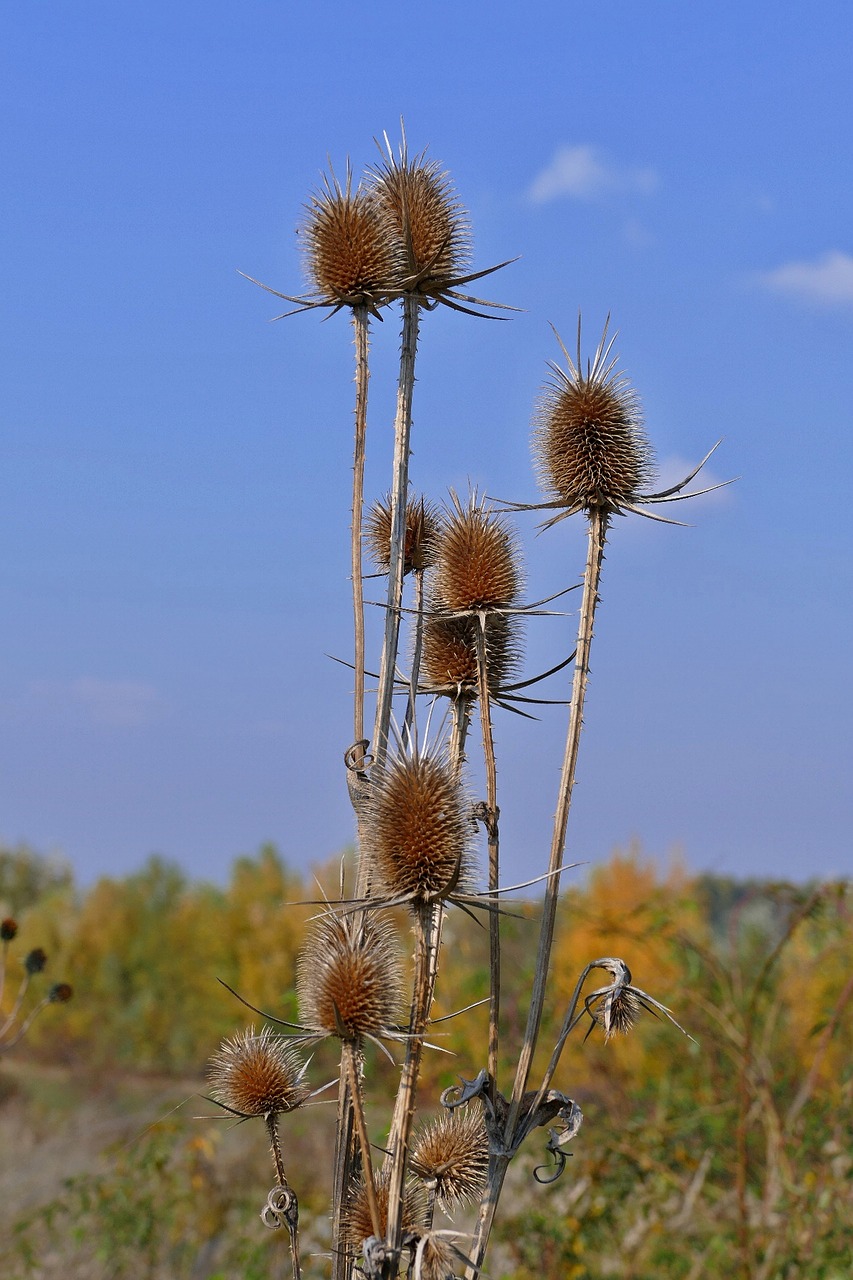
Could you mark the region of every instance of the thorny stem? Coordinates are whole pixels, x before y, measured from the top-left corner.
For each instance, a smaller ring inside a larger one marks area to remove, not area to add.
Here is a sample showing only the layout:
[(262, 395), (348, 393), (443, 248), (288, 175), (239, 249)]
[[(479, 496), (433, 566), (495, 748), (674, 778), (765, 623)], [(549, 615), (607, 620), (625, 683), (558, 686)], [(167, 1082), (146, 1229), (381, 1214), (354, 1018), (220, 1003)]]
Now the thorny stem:
[(584, 575), (567, 737), (554, 824), (533, 986), (524, 1041), (518, 1063), (504, 1138), (505, 1153), (490, 1157), (487, 1190), (482, 1202), (476, 1231), (470, 1255), (469, 1276), (477, 1275), (483, 1262), (511, 1152), (515, 1133), (536, 1047), (542, 1017), (559, 894), (560, 876), (559, 871), (564, 855), (567, 827), (578, 756), (595, 616), (608, 522), (608, 513), (598, 507), (589, 511), (587, 562)]
[(400, 1249), (405, 1178), (411, 1132), (415, 1111), (417, 1086), (427, 1024), (434, 995), (443, 922), (445, 913), (443, 905), (439, 902), (423, 904), (417, 911), (415, 926), (416, 938), (415, 969), (412, 1002), (405, 1058), (396, 1099), (389, 1138), (391, 1168), (389, 1190), (387, 1237), (393, 1251)]
[(372, 749), (375, 765), (381, 770), (387, 754), (399, 634), (404, 564), (407, 494), (415, 362), (419, 330), (420, 304), (417, 295), (405, 294), (403, 298), (403, 321), (395, 423), (395, 442), (391, 499), (391, 534), (387, 605)]
[(292, 1270), (294, 1280), (301, 1280), (301, 1268), (298, 1241), (298, 1202), (288, 1183), (285, 1173), (281, 1149), (276, 1116), (270, 1112), (265, 1118), (278, 1183), (287, 1196), (287, 1207), (284, 1214), (289, 1236)]
[[(45, 995), (31, 1011), (13, 1036), (4, 1044), (0, 1044), (0, 1052), (13, 1048), (21, 1041), (36, 1018), (50, 1002), (50, 997)], [(18, 1004), (0, 1030), (0, 1040), (10, 1030), (14, 1023), (14, 1018), (20, 1006)]]
[(365, 638), (362, 551), (362, 525), (369, 369), (369, 313), (364, 305), (352, 308), (356, 365), (355, 374), (355, 434), (353, 474), (351, 544), (351, 571), (353, 596), (355, 688), (354, 695), (354, 742), (361, 742), (364, 738), (365, 662)]
[(343, 1063), (339, 1085), (332, 1201), (332, 1239), (334, 1243), (332, 1280), (347, 1280), (351, 1267), (351, 1257), (344, 1245), (342, 1238), (342, 1214), (347, 1196), (347, 1190), (352, 1181), (351, 1171), (355, 1163), (353, 1113), (348, 1074)]
[(423, 640), (424, 620), (424, 570), (413, 570), (414, 588), (415, 632), (410, 678), (409, 695), (405, 719), (405, 724), (410, 730), (414, 722), (416, 701), (419, 679)]
[(458, 780), (465, 758), (465, 744), (470, 723), (470, 699), (460, 690), (452, 700), (452, 719), (449, 749), (449, 756), (454, 775)]
[[(487, 793), (485, 818), (488, 845), (489, 891), (495, 896), (499, 887), (499, 809), (497, 803), (497, 774), (491, 716), (486, 655), (486, 614), (481, 612), (477, 629), (478, 694)], [(500, 918), (497, 909), (497, 896), (492, 897), (496, 907), (489, 912), (490, 976), (488, 1068), (491, 1089), (496, 1087), (498, 1063), (501, 966), (500, 937)]]
[(343, 1056), (348, 1079), (356, 1130), (360, 1148), (363, 1176), (373, 1232), (378, 1238), (383, 1235), (375, 1189), (375, 1183), (370, 1145), (365, 1118), (363, 1096), (356, 1057), (357, 1051), (353, 1042), (343, 1042)]

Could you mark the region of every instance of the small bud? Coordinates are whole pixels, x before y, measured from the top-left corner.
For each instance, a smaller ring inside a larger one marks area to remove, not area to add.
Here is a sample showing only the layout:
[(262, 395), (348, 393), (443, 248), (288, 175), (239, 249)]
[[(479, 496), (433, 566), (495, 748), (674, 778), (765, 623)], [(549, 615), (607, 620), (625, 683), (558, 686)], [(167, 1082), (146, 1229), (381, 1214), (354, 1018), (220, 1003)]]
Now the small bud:
[(49, 1001), (53, 1003), (66, 1003), (72, 999), (73, 993), (73, 989), (70, 984), (62, 982), (54, 984), (51, 988), (48, 995)]
[(28, 953), (24, 962), (27, 973), (31, 975), (37, 974), (43, 971), (47, 963), (47, 956), (45, 952), (42, 948), (35, 948)]
[(14, 918), (9, 917), (4, 919), (0, 923), (0, 940), (7, 942), (14, 939), (18, 931), (18, 925)]

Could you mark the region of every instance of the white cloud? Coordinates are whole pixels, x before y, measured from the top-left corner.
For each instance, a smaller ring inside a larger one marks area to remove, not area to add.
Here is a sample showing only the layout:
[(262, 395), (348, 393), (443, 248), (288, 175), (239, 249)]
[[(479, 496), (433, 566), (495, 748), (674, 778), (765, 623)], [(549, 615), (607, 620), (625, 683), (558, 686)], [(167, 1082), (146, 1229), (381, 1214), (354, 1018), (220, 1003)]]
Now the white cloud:
[(758, 283), (768, 290), (803, 301), (828, 305), (853, 305), (853, 256), (837, 250), (831, 250), (812, 261), (792, 261), (758, 276)]
[(534, 203), (541, 204), (563, 197), (585, 200), (595, 200), (610, 193), (624, 191), (638, 191), (647, 193), (655, 188), (658, 180), (655, 171), (649, 168), (636, 168), (617, 166), (597, 149), (587, 145), (559, 148), (549, 165), (536, 176), (528, 191), (528, 198)]

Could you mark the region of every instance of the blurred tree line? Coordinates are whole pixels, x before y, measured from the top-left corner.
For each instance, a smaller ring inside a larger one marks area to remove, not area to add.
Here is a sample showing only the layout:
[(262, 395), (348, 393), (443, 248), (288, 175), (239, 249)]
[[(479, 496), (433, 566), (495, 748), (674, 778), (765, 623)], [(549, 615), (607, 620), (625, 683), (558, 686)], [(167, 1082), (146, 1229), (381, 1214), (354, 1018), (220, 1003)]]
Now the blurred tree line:
[[(534, 1136), (512, 1170), (515, 1182), (499, 1227), (500, 1275), (507, 1277), (693, 1277), (730, 1273), (752, 1280), (847, 1276), (853, 1216), (853, 895), (847, 883), (798, 886), (691, 876), (677, 863), (663, 870), (634, 850), (615, 854), (564, 897), (554, 961), (557, 977), (542, 1054), (549, 1052), (580, 969), (596, 957), (618, 955), (631, 967), (634, 984), (670, 1008), (689, 1036), (645, 1014), (630, 1035), (604, 1043), (600, 1030), (570, 1040), (554, 1084), (580, 1102), (586, 1117), (566, 1173), (553, 1187), (540, 1187), (530, 1175), (546, 1159)], [(75, 983), (75, 1002), (33, 1027), (27, 1055), (106, 1072), (199, 1073), (222, 1037), (260, 1019), (217, 982), (220, 978), (252, 1004), (286, 1020), (297, 1016), (293, 992), (297, 951), (321, 883), (335, 897), (341, 869), (337, 861), (308, 879), (289, 867), (272, 846), (236, 861), (224, 888), (190, 881), (176, 866), (154, 857), (138, 873), (79, 890), (68, 867), (22, 848), (0, 851), (0, 916), (15, 911), (28, 944), (45, 947), (52, 969)], [(441, 1017), (480, 999), (488, 991), (488, 931), (459, 911), (449, 916), (435, 1015)], [(506, 903), (503, 1016), (511, 1054), (522, 1035), (535, 948), (537, 903)], [(433, 1039), (455, 1055), (432, 1054), (422, 1083), (425, 1100), (461, 1075), (471, 1079), (484, 1064), (486, 1013), (481, 1007), (435, 1027)], [(377, 1093), (391, 1067), (371, 1062), (369, 1077)]]

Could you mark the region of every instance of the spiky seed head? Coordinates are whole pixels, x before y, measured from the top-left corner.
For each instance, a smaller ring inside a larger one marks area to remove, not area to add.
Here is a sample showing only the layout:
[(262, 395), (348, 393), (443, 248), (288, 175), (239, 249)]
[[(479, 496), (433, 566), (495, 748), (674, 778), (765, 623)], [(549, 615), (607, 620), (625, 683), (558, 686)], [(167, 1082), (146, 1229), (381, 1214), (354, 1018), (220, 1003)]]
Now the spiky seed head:
[(405, 149), (399, 159), (391, 156), (368, 175), (388, 239), (401, 246), (405, 276), (404, 287), (419, 293), (436, 295), (451, 284), (469, 264), (471, 253), (471, 231), (467, 213), (456, 195), (449, 176), (437, 162), (425, 159), (424, 152), (409, 162)]
[[(362, 1177), (355, 1184), (348, 1198), (343, 1215), (345, 1241), (349, 1249), (356, 1254), (361, 1253), (364, 1241), (374, 1235), (366, 1184)], [(422, 1198), (417, 1187), (409, 1184), (404, 1190), (402, 1221), (402, 1233), (419, 1233), (425, 1224), (425, 1213)], [(374, 1188), (380, 1223), (383, 1234), (387, 1232), (387, 1221), (390, 1190), (390, 1176), (384, 1168), (374, 1179)]]
[(632, 1029), (638, 1017), (644, 1010), (644, 1005), (631, 987), (621, 987), (608, 999), (605, 995), (599, 1001), (589, 1006), (588, 1010), (594, 1023), (602, 1027), (605, 1033), (605, 1040), (609, 1041), (616, 1034), (628, 1034)]
[(442, 523), (439, 534), (434, 592), (437, 600), (443, 608), (451, 612), (506, 607), (515, 603), (520, 592), (522, 577), (519, 551), (514, 534), (505, 517), (490, 510), (474, 496), (465, 508), (456, 500)]
[(310, 1091), (304, 1081), (305, 1066), (297, 1052), (267, 1026), (259, 1034), (251, 1027), (223, 1041), (219, 1050), (210, 1060), (207, 1072), (213, 1098), (231, 1110), (247, 1117), (272, 1117), (294, 1110), (306, 1100)]
[(47, 956), (45, 952), (42, 948), (35, 948), (29, 952), (25, 958), (24, 964), (26, 971), (29, 975), (34, 975), (43, 971), (47, 963)]
[(393, 758), (374, 782), (366, 829), (366, 844), (381, 889), (391, 897), (404, 897), (417, 904), (436, 897), (442, 897), (459, 888), (470, 888), (472, 877), (472, 845), (474, 830), (470, 817), (470, 802), (445, 755), (414, 752)]
[[(435, 508), (423, 498), (411, 498), (407, 501), (404, 552), (404, 575), (413, 571), (423, 571), (434, 563), (439, 521)], [(391, 519), (391, 498), (375, 502), (368, 516), (365, 527), (365, 535), (373, 561), (381, 572), (387, 573), (390, 569)]]
[(579, 353), (577, 366), (567, 354), (568, 369), (552, 364), (553, 379), (543, 388), (534, 416), (533, 452), (536, 468), (543, 487), (570, 510), (600, 510), (612, 512), (638, 499), (652, 477), (652, 452), (643, 428), (641, 409), (637, 395), (609, 357), (610, 347), (605, 347), (606, 329), (594, 360), (583, 373)]
[(53, 1003), (67, 1003), (72, 999), (73, 993), (73, 989), (71, 985), (64, 982), (53, 984), (48, 995), (48, 1000)]
[(393, 931), (388, 924), (373, 918), (361, 923), (354, 918), (326, 915), (316, 922), (304, 943), (297, 965), (297, 990), (301, 1022), (311, 1031), (353, 1042), (367, 1036), (381, 1036), (394, 1026), (399, 1016), (402, 990), (399, 955)]
[(471, 1202), (479, 1197), (485, 1184), (488, 1169), (489, 1147), (481, 1106), (470, 1105), (464, 1111), (457, 1109), (446, 1112), (425, 1126), (415, 1137), (410, 1166), (413, 1173), (433, 1187), (440, 1204), (448, 1212), (460, 1205)]
[(311, 284), (319, 296), (330, 304), (379, 305), (393, 290), (400, 271), (399, 252), (383, 228), (376, 203), (365, 189), (360, 187), (353, 191), (349, 174), (343, 188), (334, 176), (324, 178), (322, 189), (312, 194), (306, 208), (302, 231), (306, 271)]
[(428, 1231), (422, 1234), (415, 1251), (415, 1263), (411, 1273), (414, 1280), (454, 1280), (463, 1261), (464, 1256), (459, 1249), (454, 1247), (449, 1240), (442, 1238), (442, 1232)]
[(14, 939), (18, 931), (18, 926), (15, 919), (10, 917), (3, 919), (0, 923), (0, 940), (7, 942)]
[[(476, 616), (450, 617), (435, 614), (427, 617), (424, 627), (421, 673), (422, 683), (433, 691), (475, 697), (478, 686), (478, 646), (477, 633), (481, 622)], [(521, 655), (518, 617), (506, 614), (492, 614), (487, 618), (485, 636), (487, 683), (491, 696), (496, 696), (502, 686), (508, 683)]]

